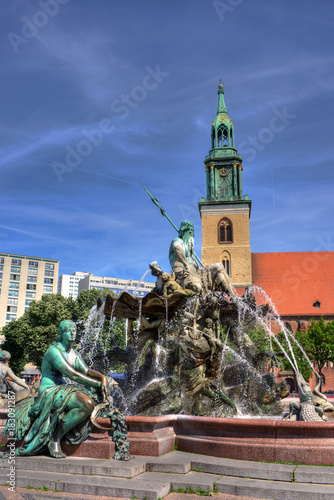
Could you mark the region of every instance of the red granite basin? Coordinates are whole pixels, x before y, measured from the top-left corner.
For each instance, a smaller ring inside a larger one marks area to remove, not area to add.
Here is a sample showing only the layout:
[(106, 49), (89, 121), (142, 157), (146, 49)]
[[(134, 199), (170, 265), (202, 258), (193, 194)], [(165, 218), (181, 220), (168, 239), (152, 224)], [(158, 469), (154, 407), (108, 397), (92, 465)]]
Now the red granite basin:
[[(130, 444), (130, 452), (134, 455), (160, 456), (175, 449), (181, 451), (220, 457), (244, 460), (279, 462), (289, 462), (301, 464), (316, 465), (334, 464), (334, 422), (294, 422), (277, 420), (219, 418), (179, 415), (149, 417), (127, 416), (128, 437)], [(80, 445), (76, 446), (64, 445), (64, 451), (69, 455), (81, 456), (95, 458), (112, 458), (114, 451), (114, 444), (107, 431), (95, 429), (90, 438)], [(98, 419), (100, 424), (108, 427), (109, 420)], [(5, 414), (1, 415), (0, 410), (1, 426), (3, 428)], [(2, 437), (1, 442), (7, 441)]]

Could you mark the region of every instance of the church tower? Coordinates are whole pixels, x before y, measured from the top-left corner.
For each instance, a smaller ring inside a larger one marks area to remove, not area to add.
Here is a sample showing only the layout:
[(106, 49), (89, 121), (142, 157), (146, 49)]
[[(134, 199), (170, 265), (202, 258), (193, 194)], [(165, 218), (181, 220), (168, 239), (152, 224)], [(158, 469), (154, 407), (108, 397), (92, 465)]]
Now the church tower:
[(202, 261), (204, 265), (219, 262), (223, 264), (232, 281), (235, 286), (247, 286), (252, 284), (251, 255), (249, 227), (249, 221), (251, 210), (251, 200), (242, 194), (242, 159), (235, 148), (234, 131), (234, 125), (228, 116), (224, 98), (224, 90), (220, 80), (218, 88), (218, 106), (217, 115), (211, 126), (211, 148), (204, 162), (206, 175), (206, 198), (201, 198), (199, 205), (202, 223)]

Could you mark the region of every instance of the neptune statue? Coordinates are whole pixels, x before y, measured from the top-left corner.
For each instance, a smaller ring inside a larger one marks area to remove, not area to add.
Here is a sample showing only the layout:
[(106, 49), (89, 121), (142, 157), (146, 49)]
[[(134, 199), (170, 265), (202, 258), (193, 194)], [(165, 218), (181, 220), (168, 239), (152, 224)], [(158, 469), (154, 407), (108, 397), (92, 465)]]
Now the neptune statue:
[(186, 220), (182, 222), (178, 231), (178, 236), (172, 240), (169, 251), (169, 260), (177, 283), (184, 289), (191, 290), (196, 293), (206, 292), (214, 290), (221, 290), (233, 296), (236, 296), (230, 279), (226, 272), (224, 267), (221, 263), (211, 264), (204, 267), (199, 267), (198, 261), (202, 266), (194, 251), (194, 226), (192, 222)]

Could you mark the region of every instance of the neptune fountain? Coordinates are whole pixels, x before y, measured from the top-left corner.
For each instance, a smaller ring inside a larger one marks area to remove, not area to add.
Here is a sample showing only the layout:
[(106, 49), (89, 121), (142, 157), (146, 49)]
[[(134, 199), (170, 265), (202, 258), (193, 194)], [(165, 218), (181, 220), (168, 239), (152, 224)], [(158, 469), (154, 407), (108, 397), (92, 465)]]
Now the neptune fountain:
[[(281, 399), (288, 395), (289, 391), (285, 382), (277, 383), (270, 367), (280, 366), (280, 361), (276, 351), (271, 348), (273, 342), (278, 345), (278, 352), (287, 358), (295, 372), (301, 400), (301, 409), (296, 404), (290, 408), (287, 419), (325, 420), (322, 409), (314, 410), (313, 395), (300, 373), (291, 344), (296, 341), (291, 332), (286, 329), (269, 297), (258, 287), (248, 287), (242, 297), (238, 296), (223, 265), (219, 263), (203, 266), (194, 251), (194, 227), (191, 221), (183, 221), (178, 229), (157, 200), (143, 186), (153, 202), (179, 233), (172, 241), (169, 249), (170, 273), (164, 272), (155, 260), (148, 265), (156, 281), (154, 289), (141, 300), (124, 291), (118, 299), (108, 295), (105, 301), (99, 300), (92, 313), (89, 323), (101, 326), (107, 316), (111, 326), (117, 317), (126, 319), (126, 335), (129, 343), (125, 350), (118, 347), (104, 350), (101, 363), (101, 352), (93, 354), (90, 327), (87, 331), (87, 337), (80, 342), (91, 363), (110, 368), (116, 360), (125, 363), (125, 375), (120, 381), (126, 411), (133, 415), (149, 416), (175, 414), (221, 417), (244, 415), (278, 415), (282, 413)], [(288, 349), (285, 350), (269, 327), (272, 317), (276, 320), (285, 336)], [(253, 331), (260, 331), (268, 341), (265, 348), (259, 349), (252, 340)], [(264, 298), (263, 305), (258, 305), (255, 296), (262, 293)], [(324, 396), (318, 391), (318, 401), (323, 402)], [(306, 405), (312, 405), (305, 412)]]
[[(155, 260), (148, 265), (156, 281), (154, 289), (141, 300), (124, 291), (118, 298), (108, 295), (104, 303), (100, 298), (88, 317), (86, 333), (79, 343), (79, 352), (74, 349), (76, 326), (72, 321), (63, 321), (59, 327), (59, 338), (47, 351), (42, 362), (42, 377), (38, 397), (26, 390), (17, 392), (16, 419), (16, 439), (23, 442), (14, 450), (17, 455), (31, 455), (40, 453), (47, 448), (54, 458), (64, 457), (60, 442), (63, 437), (67, 443), (78, 444), (87, 439), (94, 425), (104, 431), (112, 430), (116, 449), (115, 458), (122, 460), (131, 459), (124, 414), (151, 417), (169, 415), (190, 415), (194, 417), (230, 417), (244, 415), (279, 415), (283, 412), (279, 401), (288, 395), (289, 391), (285, 382), (277, 383), (269, 368), (281, 364), (276, 352), (268, 348), (258, 349), (251, 335), (259, 330), (279, 347), (291, 364), (296, 373), (300, 402), (292, 404), (286, 418), (291, 420), (318, 421), (326, 420), (323, 410), (315, 406), (310, 388), (299, 372), (291, 344), (296, 339), (280, 323), (289, 348), (287, 352), (268, 326), (273, 315), (277, 320), (277, 311), (268, 302), (258, 306), (255, 296), (260, 290), (249, 286), (242, 297), (238, 296), (223, 265), (219, 263), (203, 266), (194, 252), (194, 227), (191, 221), (183, 221), (169, 248), (170, 273), (164, 272)], [(111, 335), (115, 318), (126, 319), (127, 349), (116, 347), (98, 353), (95, 345), (103, 343), (100, 332), (108, 317)], [(119, 381), (120, 390), (112, 377), (100, 373), (111, 368), (115, 360), (125, 364), (124, 378)], [(110, 418), (111, 427), (107, 428), (98, 423), (98, 417)], [(11, 436), (12, 428), (8, 418), (5, 432)], [(325, 399), (317, 390), (318, 399)], [(92, 343), (92, 324), (95, 339)], [(96, 371), (101, 365), (105, 370)]]
[[(290, 394), (285, 382), (276, 383), (273, 374), (266, 368), (279, 365), (279, 359), (271, 349), (259, 350), (251, 338), (253, 331), (260, 328), (272, 341), (278, 343), (280, 351), (286, 355), (297, 373), (298, 368), (291, 348), (291, 354), (286, 352), (268, 326), (272, 308), (267, 304), (257, 305), (253, 288), (247, 289), (241, 298), (237, 295), (223, 265), (219, 263), (201, 267), (194, 253), (194, 227), (190, 221), (182, 221), (177, 237), (171, 242), (169, 253), (171, 273), (163, 272), (157, 262), (152, 262), (149, 266), (157, 281), (154, 289), (141, 300), (124, 291), (119, 298), (108, 296), (105, 301), (99, 300), (93, 314), (100, 320), (109, 316), (111, 325), (116, 318), (126, 318), (128, 345), (125, 350), (115, 347), (104, 352), (104, 363), (112, 367), (115, 360), (125, 363), (125, 377), (119, 381), (126, 403), (126, 410), (129, 414), (147, 416), (174, 414), (221, 417), (243, 415), (278, 415), (282, 413), (280, 399)], [(101, 356), (90, 352), (91, 364), (98, 363)], [(82, 342), (83, 350), (92, 350), (89, 342)]]

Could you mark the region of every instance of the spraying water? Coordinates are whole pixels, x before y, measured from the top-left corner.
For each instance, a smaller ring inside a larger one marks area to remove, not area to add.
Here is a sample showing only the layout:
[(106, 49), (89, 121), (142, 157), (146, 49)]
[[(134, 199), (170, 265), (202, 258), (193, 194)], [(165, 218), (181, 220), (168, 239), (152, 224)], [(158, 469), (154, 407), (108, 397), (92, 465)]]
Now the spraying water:
[(150, 270), (150, 269), (149, 267), (140, 279), (134, 290), (134, 292), (137, 290), (141, 283), (141, 281), (142, 283), (144, 279)]

